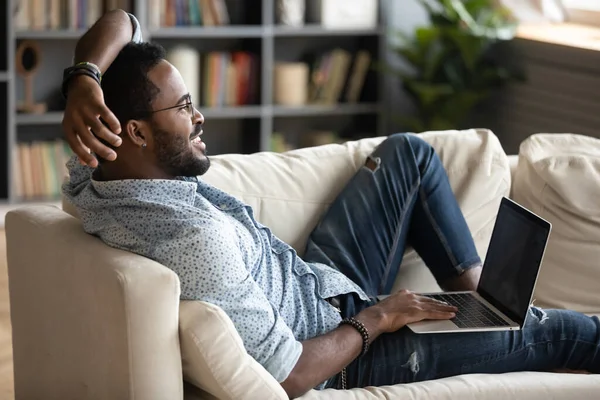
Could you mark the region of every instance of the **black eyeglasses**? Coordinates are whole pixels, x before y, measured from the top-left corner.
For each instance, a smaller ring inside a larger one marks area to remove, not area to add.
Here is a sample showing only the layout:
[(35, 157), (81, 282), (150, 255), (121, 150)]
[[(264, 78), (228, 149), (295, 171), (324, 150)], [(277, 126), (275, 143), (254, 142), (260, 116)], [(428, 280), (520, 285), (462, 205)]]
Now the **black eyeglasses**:
[(153, 110), (148, 112), (149, 114), (153, 114), (158, 112), (165, 111), (173, 109), (181, 109), (185, 108), (185, 110), (191, 115), (195, 114), (194, 113), (194, 106), (190, 96), (186, 95), (177, 103), (179, 103), (184, 100), (187, 100), (187, 102), (183, 104), (178, 104), (174, 106), (169, 107), (157, 110)]

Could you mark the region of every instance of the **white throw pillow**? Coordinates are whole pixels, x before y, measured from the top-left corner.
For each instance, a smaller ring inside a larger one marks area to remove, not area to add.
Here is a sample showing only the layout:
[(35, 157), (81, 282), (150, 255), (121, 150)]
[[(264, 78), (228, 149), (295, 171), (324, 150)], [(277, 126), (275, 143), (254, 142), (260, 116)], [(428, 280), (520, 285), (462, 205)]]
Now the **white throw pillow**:
[(600, 264), (600, 140), (585, 136), (570, 134), (536, 134), (524, 141), (520, 146), (519, 161), (513, 184), (513, 196), (516, 201), (551, 222), (553, 226), (535, 293), (536, 304), (544, 307), (565, 308), (587, 313), (600, 313)]

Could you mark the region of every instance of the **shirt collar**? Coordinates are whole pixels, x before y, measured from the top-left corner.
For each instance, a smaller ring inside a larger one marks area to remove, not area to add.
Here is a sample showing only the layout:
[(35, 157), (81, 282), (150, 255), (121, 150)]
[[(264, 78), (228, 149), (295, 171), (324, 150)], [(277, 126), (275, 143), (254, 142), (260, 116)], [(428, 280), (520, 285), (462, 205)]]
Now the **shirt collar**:
[(119, 199), (132, 198), (139, 198), (145, 201), (164, 201), (166, 199), (182, 202), (190, 205), (194, 205), (196, 191), (198, 186), (198, 181), (194, 178), (178, 178), (173, 180), (161, 179), (146, 179), (103, 181), (99, 181), (92, 178), (91, 185), (100, 197), (105, 198)]

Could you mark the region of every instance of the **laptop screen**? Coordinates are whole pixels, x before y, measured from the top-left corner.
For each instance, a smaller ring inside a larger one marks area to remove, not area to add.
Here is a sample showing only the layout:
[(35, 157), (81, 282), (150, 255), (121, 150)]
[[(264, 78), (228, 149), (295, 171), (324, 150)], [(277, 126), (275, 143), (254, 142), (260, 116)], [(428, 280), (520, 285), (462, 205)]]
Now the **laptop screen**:
[(479, 283), (478, 291), (483, 297), (516, 322), (522, 326), (526, 318), (551, 227), (549, 223), (510, 200), (504, 198), (501, 203)]

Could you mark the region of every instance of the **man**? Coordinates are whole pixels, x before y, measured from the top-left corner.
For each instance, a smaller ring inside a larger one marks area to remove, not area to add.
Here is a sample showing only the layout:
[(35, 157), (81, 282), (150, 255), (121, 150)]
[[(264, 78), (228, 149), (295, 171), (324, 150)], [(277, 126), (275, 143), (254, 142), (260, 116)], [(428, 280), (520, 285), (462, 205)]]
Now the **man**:
[[(374, 297), (390, 290), (408, 242), (417, 250), (444, 289), (474, 290), (482, 267), (469, 231), (452, 192), (440, 160), (430, 146), (414, 135), (391, 135), (372, 154), (335, 201), (310, 236), (304, 260), (253, 218), (252, 210), (238, 200), (198, 179), (210, 166), (202, 136), (203, 116), (195, 109), (179, 72), (165, 60), (162, 48), (151, 44), (131, 44), (131, 38), (141, 40), (136, 19), (119, 10), (107, 14), (79, 40), (74, 61), (94, 63), (104, 74), (101, 88), (90, 74), (79, 74), (66, 83), (68, 101), (63, 124), (68, 142), (85, 165), (69, 162), (70, 182), (63, 187), (67, 198), (78, 208), (85, 230), (112, 246), (135, 252), (160, 262), (179, 274), (183, 299), (205, 300), (221, 307), (233, 321), (249, 354), (277, 379), (292, 399), (313, 388), (377, 386), (439, 378), (464, 373), (498, 373), (507, 371), (569, 369), (600, 371), (600, 321), (569, 311), (531, 309), (531, 315), (523, 331), (434, 335), (415, 335), (404, 325), (425, 319), (450, 319), (456, 310), (447, 305), (403, 290), (379, 302)], [(98, 155), (99, 164), (88, 148)]]

